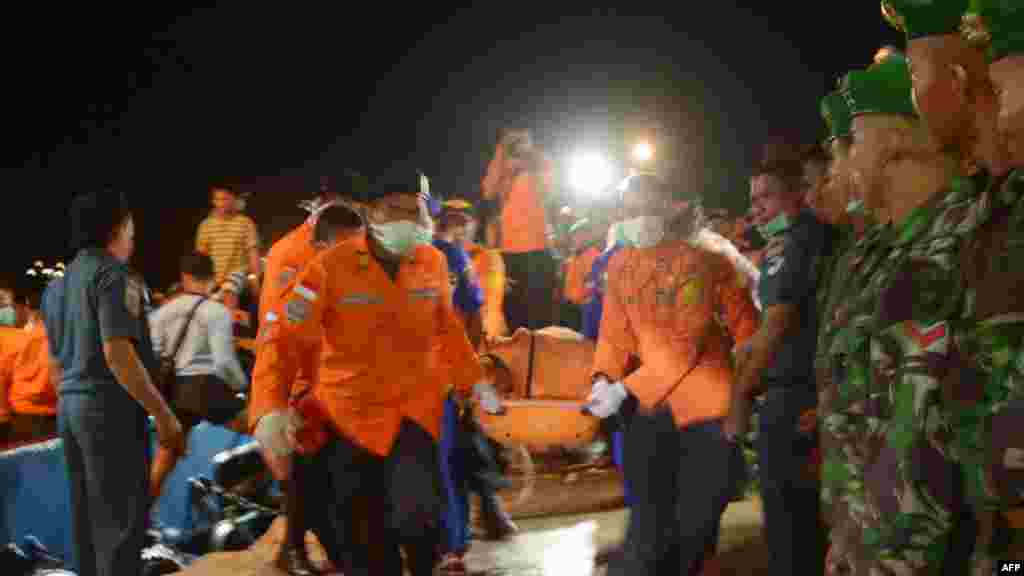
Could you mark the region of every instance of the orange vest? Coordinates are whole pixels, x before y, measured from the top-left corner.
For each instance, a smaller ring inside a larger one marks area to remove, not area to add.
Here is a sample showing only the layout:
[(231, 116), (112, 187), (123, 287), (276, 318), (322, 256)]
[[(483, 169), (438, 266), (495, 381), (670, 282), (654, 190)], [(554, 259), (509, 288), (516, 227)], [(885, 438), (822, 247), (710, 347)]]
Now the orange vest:
[(508, 329), (503, 311), (506, 283), (504, 263), (500, 253), (495, 250), (488, 250), (476, 244), (467, 244), (465, 248), (470, 257), (484, 293), (484, 302), (481, 313), (484, 334), (491, 336), (502, 336), (508, 333)]
[[(331, 428), (377, 455), (388, 455), (405, 416), (415, 420), (428, 416), (434, 405), (416, 401), (430, 393), (432, 400), (441, 396), (437, 387), (440, 359), (459, 359), (446, 368), (446, 379), (461, 391), (467, 391), (482, 378), (482, 371), (453, 306), (447, 266), (443, 254), (431, 246), (420, 246), (402, 266), (393, 280), (370, 254), (364, 238), (357, 238), (319, 253), (299, 274), (292, 288), (277, 309), (277, 320), (269, 323), (260, 339), (250, 411), (250, 427), (266, 412), (284, 407), (288, 400), (281, 392), (297, 371), (306, 341), (319, 341), (316, 357), (316, 379), (312, 393), (322, 408)], [(436, 352), (439, 341), (443, 352)]]
[[(678, 426), (724, 417), (729, 411), (732, 374), (728, 342), (715, 317), (722, 317), (734, 341), (739, 344), (753, 335), (757, 327), (757, 312), (750, 295), (730, 262), (722, 256), (691, 247), (685, 241), (666, 243), (650, 249), (623, 249), (612, 258), (607, 273), (607, 285), (600, 336), (595, 354), (594, 372), (604, 373), (614, 380), (621, 380), (647, 410), (662, 401), (670, 406)], [(627, 372), (630, 356), (636, 356), (642, 365), (634, 372)]]
[(9, 397), (11, 407), (14, 413), (36, 415), (55, 415), (57, 411), (57, 394), (55, 386), (51, 381), (49, 367), (49, 350), (45, 328), (41, 323), (37, 323), (26, 331), (27, 337), (22, 348), (14, 359)]

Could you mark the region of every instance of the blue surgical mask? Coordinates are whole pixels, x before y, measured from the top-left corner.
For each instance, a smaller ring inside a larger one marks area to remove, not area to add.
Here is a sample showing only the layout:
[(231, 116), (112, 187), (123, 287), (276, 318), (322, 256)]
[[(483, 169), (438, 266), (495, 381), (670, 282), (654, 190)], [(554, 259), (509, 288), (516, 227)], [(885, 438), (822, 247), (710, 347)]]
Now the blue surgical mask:
[(17, 323), (17, 314), (15, 308), (12, 306), (5, 306), (0, 309), (0, 326), (5, 326), (14, 327)]
[(432, 229), (416, 222), (410, 221), (397, 221), (380, 224), (371, 224), (369, 229), (375, 241), (387, 252), (396, 256), (405, 256), (412, 252), (417, 246), (430, 244), (433, 237)]
[(791, 223), (787, 214), (781, 213), (767, 223), (757, 227), (762, 236), (767, 239), (777, 235), (790, 227)]

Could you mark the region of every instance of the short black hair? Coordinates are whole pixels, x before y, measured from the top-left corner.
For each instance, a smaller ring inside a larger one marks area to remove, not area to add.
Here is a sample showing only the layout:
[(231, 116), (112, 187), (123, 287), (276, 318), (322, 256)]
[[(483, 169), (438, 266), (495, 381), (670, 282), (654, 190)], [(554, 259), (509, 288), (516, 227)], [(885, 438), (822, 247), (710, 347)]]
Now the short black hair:
[(125, 196), (121, 191), (105, 189), (84, 194), (73, 199), (71, 209), (71, 247), (73, 251), (85, 248), (105, 248), (113, 238), (118, 228), (132, 215)]
[(180, 270), (182, 274), (187, 274), (201, 281), (211, 280), (215, 277), (213, 259), (208, 255), (197, 252), (191, 252), (183, 256), (180, 261)]
[(337, 203), (324, 208), (317, 218), (314, 230), (314, 240), (318, 242), (330, 242), (335, 234), (340, 231), (349, 231), (357, 229), (364, 225), (362, 217), (353, 207), (343, 203)]
[(209, 189), (212, 195), (213, 191), (221, 190), (225, 191), (235, 196), (239, 196), (239, 192), (229, 183), (225, 181), (219, 180), (210, 183)]

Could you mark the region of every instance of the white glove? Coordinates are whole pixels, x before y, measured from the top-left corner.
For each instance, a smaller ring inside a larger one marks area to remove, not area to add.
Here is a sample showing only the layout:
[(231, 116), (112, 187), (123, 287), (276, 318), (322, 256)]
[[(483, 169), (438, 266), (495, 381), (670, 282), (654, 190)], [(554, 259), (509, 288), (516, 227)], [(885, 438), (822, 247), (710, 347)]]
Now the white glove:
[(591, 414), (599, 418), (607, 418), (618, 411), (622, 403), (628, 397), (628, 392), (622, 382), (609, 383), (607, 379), (600, 378), (594, 382), (591, 392), (587, 399), (586, 409)]
[(474, 385), (474, 395), (479, 406), (486, 412), (490, 414), (499, 414), (503, 412), (503, 408), (501, 399), (493, 385), (486, 382), (480, 382)]
[(260, 444), (264, 448), (271, 452), (274, 456), (283, 458), (289, 456), (292, 452), (288, 438), (287, 432), (289, 428), (294, 426), (293, 419), (288, 411), (278, 410), (267, 414), (260, 418), (254, 433), (254, 437)]

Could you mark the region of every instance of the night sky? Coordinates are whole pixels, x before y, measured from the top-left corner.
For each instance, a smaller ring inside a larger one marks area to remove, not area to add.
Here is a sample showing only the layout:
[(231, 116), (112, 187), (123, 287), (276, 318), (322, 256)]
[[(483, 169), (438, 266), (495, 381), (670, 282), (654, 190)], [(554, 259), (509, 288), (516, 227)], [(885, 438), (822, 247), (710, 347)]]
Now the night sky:
[(682, 189), (701, 193), (709, 205), (745, 210), (746, 176), (760, 143), (777, 132), (798, 132), (809, 140), (823, 135), (816, 102), (846, 70), (865, 67), (881, 44), (903, 45), (900, 36), (883, 22), (877, 2), (840, 3), (838, 14), (825, 3), (716, 1), (655, 3), (645, 15), (598, 7), (571, 16), (552, 13), (557, 4), (480, 3), (481, 8), (422, 10), (422, 4), (332, 2), (332, 7), (300, 8), (278, 2), (272, 10), (247, 1), (176, 14), (147, 2), (106, 12), (50, 6), (41, 11), (7, 13), (4, 32), (6, 166), (0, 184), (5, 192), (7, 225), (2, 226), (8, 273), (21, 274), (32, 259), (66, 257), (67, 206), (72, 195), (95, 186), (112, 185), (128, 191), (137, 209), (138, 247), (134, 263), (157, 288), (174, 280), (175, 259), (188, 246), (207, 205), (207, 182), (232, 177), (254, 194), (249, 208), (265, 236), (273, 237), (302, 218), (294, 203), (309, 195), (302, 178), (350, 166), (372, 174), (396, 166), (419, 168), (430, 176), (435, 193), (476, 197), (496, 131), (504, 123), (525, 122), (557, 163), (578, 150), (593, 150), (623, 159), (638, 134), (654, 134), (661, 171)]

